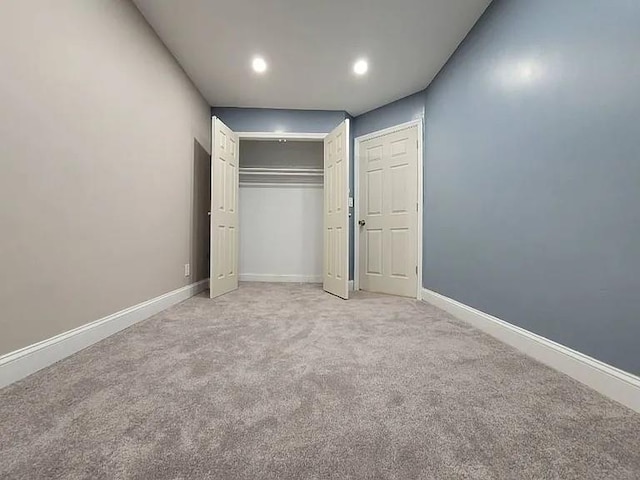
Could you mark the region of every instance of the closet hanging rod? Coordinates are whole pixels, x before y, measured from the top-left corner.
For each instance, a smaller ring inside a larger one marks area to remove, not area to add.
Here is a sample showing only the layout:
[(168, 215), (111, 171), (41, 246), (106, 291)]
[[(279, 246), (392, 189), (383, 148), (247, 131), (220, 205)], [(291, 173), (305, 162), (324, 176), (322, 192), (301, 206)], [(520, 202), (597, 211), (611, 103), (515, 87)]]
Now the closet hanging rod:
[(323, 176), (323, 173), (319, 173), (315, 172), (309, 173), (284, 172), (242, 172), (241, 170), (240, 175), (253, 176), (287, 176), (310, 177), (319, 177)]
[(323, 176), (323, 169), (299, 169), (277, 168), (240, 168), (238, 172), (242, 175), (282, 175), (305, 176)]
[(323, 188), (324, 185), (321, 183), (298, 183), (276, 182), (240, 182), (239, 185), (241, 187), (254, 187), (258, 188), (262, 187), (283, 188)]
[(300, 168), (278, 167), (240, 167), (240, 171), (269, 171), (267, 172), (276, 171), (299, 172), (323, 172), (323, 168)]

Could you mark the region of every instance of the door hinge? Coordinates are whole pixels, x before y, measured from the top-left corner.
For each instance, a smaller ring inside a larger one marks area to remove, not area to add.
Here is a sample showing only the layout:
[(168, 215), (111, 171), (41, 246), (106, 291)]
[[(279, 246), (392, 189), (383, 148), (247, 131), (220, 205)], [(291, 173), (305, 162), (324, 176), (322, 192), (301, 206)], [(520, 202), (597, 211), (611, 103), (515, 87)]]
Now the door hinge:
[(416, 276), (418, 273), (418, 265), (417, 267), (416, 265), (415, 270)]
[(419, 203), (416, 203), (416, 210), (418, 213), (419, 209)]

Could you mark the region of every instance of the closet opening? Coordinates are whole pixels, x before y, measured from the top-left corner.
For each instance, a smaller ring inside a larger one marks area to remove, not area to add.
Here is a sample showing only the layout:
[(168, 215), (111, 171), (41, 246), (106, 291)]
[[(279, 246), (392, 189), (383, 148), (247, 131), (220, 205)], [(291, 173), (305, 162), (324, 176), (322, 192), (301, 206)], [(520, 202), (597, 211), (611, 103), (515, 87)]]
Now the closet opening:
[(323, 283), (323, 273), (324, 144), (322, 139), (313, 140), (283, 139), (239, 139), (239, 195), (238, 202), (239, 224), (239, 281), (296, 282)]

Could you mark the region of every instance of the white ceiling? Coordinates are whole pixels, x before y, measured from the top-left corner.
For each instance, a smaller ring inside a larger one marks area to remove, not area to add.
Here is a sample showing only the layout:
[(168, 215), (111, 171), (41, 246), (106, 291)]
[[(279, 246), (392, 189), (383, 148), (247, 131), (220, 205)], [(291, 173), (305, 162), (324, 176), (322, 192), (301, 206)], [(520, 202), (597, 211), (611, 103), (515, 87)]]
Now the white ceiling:
[[(357, 115), (417, 91), (428, 85), (491, 1), (488, 0), (133, 0), (140, 10), (212, 106), (224, 106), (342, 110)], [(363, 78), (352, 74), (352, 64), (360, 56), (369, 59), (369, 72)], [(253, 55), (262, 55), (268, 62), (268, 71), (261, 76), (250, 69)]]

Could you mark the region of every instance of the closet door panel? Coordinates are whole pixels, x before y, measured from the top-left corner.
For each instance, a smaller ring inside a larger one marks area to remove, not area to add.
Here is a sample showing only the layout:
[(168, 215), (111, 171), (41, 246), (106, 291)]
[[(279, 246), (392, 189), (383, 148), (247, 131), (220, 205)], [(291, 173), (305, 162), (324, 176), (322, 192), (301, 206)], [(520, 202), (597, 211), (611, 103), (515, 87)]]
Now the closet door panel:
[(212, 188), (211, 201), (211, 240), (210, 297), (215, 298), (238, 288), (238, 208), (238, 164), (239, 144), (237, 135), (222, 122), (214, 116), (212, 123), (212, 157), (211, 182)]
[(348, 203), (349, 195), (349, 120), (347, 119), (328, 135), (324, 141), (324, 228), (325, 232), (323, 286), (325, 291), (348, 300), (349, 230)]

